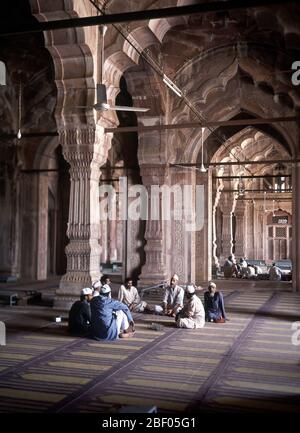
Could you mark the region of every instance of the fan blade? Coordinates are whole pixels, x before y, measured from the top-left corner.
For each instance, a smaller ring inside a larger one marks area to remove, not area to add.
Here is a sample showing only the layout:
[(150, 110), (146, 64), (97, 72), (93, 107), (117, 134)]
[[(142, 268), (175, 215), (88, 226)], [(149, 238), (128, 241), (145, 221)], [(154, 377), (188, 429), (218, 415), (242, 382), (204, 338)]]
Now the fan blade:
[(109, 106), (109, 109), (117, 111), (123, 111), (140, 112), (145, 112), (149, 111), (149, 108), (134, 107), (126, 106)]

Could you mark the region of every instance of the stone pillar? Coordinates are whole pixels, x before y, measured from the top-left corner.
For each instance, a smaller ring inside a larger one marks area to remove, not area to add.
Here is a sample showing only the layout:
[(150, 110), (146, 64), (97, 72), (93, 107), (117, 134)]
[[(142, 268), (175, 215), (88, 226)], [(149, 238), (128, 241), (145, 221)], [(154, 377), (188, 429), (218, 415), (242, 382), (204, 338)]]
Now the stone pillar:
[(245, 217), (246, 205), (244, 201), (238, 199), (237, 204), (235, 210), (236, 223), (235, 240), (235, 256), (238, 257), (245, 257), (245, 253), (246, 249), (245, 246), (246, 232)]
[(169, 178), (170, 190), (175, 197), (171, 206), (171, 221), (165, 221), (165, 231), (171, 239), (166, 239), (167, 259), (167, 264), (168, 276), (175, 272), (179, 276), (179, 280), (181, 284), (196, 280), (198, 271), (202, 272), (203, 259), (200, 264), (196, 262), (196, 257), (200, 257), (196, 250), (203, 241), (198, 242), (199, 232), (201, 237), (203, 233), (204, 216), (205, 212), (204, 195), (205, 195), (203, 181), (198, 182), (201, 186), (200, 196), (196, 196), (196, 185), (197, 181), (196, 172), (182, 168), (173, 169)]
[(219, 203), (222, 191), (223, 185), (218, 185), (217, 188), (215, 195), (212, 212), (212, 270), (214, 274), (215, 274), (220, 265), (219, 260), (217, 256), (218, 241), (217, 236), (217, 210)]
[(232, 254), (233, 250), (233, 238), (232, 215), (234, 210), (236, 202), (236, 198), (232, 194), (224, 193), (221, 198), (220, 203), (220, 207), (223, 214), (222, 229), (222, 252), (221, 256), (222, 260), (226, 260), (228, 256)]
[(37, 280), (43, 280), (47, 279), (48, 271), (48, 253), (49, 255), (48, 246), (48, 176), (44, 174), (39, 174), (38, 187), (38, 226), (37, 249)]
[(148, 193), (148, 219), (146, 222), (145, 238), (146, 244), (144, 249), (146, 258), (140, 277), (140, 285), (143, 286), (164, 280), (167, 278), (166, 266), (164, 226), (162, 219), (162, 208), (161, 193), (159, 200), (159, 220), (151, 219), (151, 211), (153, 204), (151, 201), (151, 186), (154, 185), (162, 186), (165, 182), (166, 178), (166, 165), (150, 165), (148, 166), (141, 166), (141, 176), (143, 181), (143, 185), (146, 186)]
[(70, 193), (69, 216), (67, 232), (69, 243), (66, 248), (67, 264), (67, 271), (60, 281), (60, 286), (56, 293), (54, 306), (57, 308), (68, 309), (73, 301), (77, 299), (81, 289), (86, 286), (91, 286), (92, 282), (100, 277), (100, 260), (101, 248), (99, 242), (100, 233), (99, 202), (99, 190), (100, 168), (106, 160), (111, 138), (104, 134), (103, 128), (96, 126), (98, 128), (65, 130), (60, 132), (60, 138), (64, 156), (70, 165), (70, 180), (71, 184)]
[(292, 272), (293, 278), (292, 282), (293, 290), (299, 292), (300, 290), (300, 202), (299, 198), (300, 186), (300, 163), (294, 163), (292, 170), (292, 231), (293, 229), (292, 238), (292, 254), (293, 270)]
[(212, 219), (212, 184), (211, 186), (212, 178), (211, 169), (209, 169), (207, 173), (203, 173), (197, 172), (197, 185), (204, 185), (204, 204), (204, 224), (202, 229), (196, 232), (196, 283), (205, 283), (212, 279), (212, 230), (213, 224)]

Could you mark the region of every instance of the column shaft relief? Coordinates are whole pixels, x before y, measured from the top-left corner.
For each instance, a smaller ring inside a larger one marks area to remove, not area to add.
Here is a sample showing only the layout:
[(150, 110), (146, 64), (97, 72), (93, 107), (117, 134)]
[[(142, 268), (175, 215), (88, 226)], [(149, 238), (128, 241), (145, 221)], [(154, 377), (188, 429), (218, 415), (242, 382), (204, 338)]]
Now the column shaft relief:
[(159, 198), (159, 218), (156, 220), (151, 220), (151, 213), (154, 205), (151, 199), (151, 186), (154, 185), (162, 186), (166, 180), (166, 166), (160, 165), (152, 165), (150, 166), (141, 166), (141, 175), (148, 192), (148, 220), (146, 221), (145, 240), (146, 240), (145, 251), (146, 260), (140, 277), (141, 285), (153, 284), (156, 281), (163, 281), (166, 277), (166, 260), (165, 247), (164, 224), (162, 220), (162, 207), (161, 194)]
[(235, 255), (238, 257), (245, 257), (246, 253), (246, 230), (245, 219), (246, 205), (244, 201), (239, 200), (237, 203), (235, 210), (236, 223), (235, 238)]
[(80, 290), (100, 277), (100, 261), (101, 247), (99, 242), (100, 234), (99, 184), (100, 174), (100, 166), (104, 164), (106, 160), (112, 137), (105, 136), (101, 127), (87, 129), (65, 130), (60, 133), (64, 156), (70, 165), (70, 179), (71, 185), (70, 190), (69, 217), (67, 231), (69, 242), (65, 250), (67, 258), (67, 271), (60, 281), (60, 286), (56, 294), (55, 307), (67, 307), (74, 297), (78, 297)]
[(233, 230), (232, 215), (235, 209), (236, 201), (235, 196), (229, 195), (224, 193), (221, 198), (220, 203), (220, 207), (223, 214), (222, 231), (222, 251), (221, 258), (224, 260), (233, 253)]

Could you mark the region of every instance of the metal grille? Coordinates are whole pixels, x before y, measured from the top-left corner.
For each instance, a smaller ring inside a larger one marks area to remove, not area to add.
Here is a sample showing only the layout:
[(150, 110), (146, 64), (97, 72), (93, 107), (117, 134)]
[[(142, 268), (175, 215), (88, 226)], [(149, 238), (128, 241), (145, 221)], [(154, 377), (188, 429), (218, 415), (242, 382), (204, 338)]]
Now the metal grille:
[(276, 238), (285, 238), (286, 236), (286, 228), (284, 227), (275, 227), (276, 234)]

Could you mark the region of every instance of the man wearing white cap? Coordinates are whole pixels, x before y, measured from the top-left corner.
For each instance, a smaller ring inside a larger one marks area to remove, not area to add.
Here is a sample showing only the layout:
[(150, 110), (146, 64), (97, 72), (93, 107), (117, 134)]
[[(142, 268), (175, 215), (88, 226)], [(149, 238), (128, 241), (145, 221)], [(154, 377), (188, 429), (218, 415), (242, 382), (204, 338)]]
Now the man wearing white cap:
[(188, 284), (186, 290), (186, 295), (187, 301), (185, 305), (181, 311), (177, 314), (176, 319), (176, 323), (177, 327), (189, 329), (193, 329), (200, 328), (204, 327), (205, 323), (205, 311), (203, 305), (201, 301), (197, 296), (195, 292), (195, 286), (191, 284)]
[(111, 298), (111, 290), (109, 285), (104, 284), (100, 290), (100, 296), (93, 298), (91, 302), (91, 337), (97, 340), (114, 340), (118, 338), (125, 338), (132, 337), (134, 332), (134, 323), (129, 308), (123, 303)]
[(93, 292), (93, 297), (96, 297), (100, 295), (100, 289), (102, 286), (101, 282), (102, 281), (98, 280), (92, 284)]
[(91, 319), (91, 315), (90, 302), (93, 296), (92, 294), (93, 292), (91, 288), (83, 288), (81, 292), (80, 301), (77, 301), (73, 304), (69, 313), (69, 318), (68, 322), (69, 326), (69, 332), (72, 334), (87, 334), (90, 328)]
[(226, 320), (226, 316), (223, 296), (221, 292), (217, 291), (216, 285), (214, 282), (210, 282), (208, 286), (208, 291), (205, 292), (204, 297), (204, 303), (206, 320), (210, 322), (220, 323), (224, 323)]
[(155, 306), (155, 311), (158, 313), (162, 313), (169, 316), (173, 317), (183, 308), (184, 290), (177, 284), (179, 277), (175, 273), (170, 280), (170, 285), (166, 289), (162, 303), (162, 307), (158, 306)]

